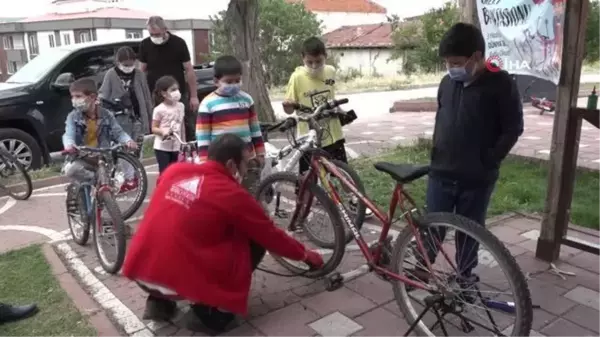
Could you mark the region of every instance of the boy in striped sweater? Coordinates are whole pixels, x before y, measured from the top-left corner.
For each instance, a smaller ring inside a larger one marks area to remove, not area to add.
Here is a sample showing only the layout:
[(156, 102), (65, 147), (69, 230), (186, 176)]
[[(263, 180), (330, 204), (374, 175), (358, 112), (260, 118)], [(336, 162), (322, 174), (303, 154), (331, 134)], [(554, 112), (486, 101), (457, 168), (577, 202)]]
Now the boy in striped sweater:
[(252, 97), (241, 89), (242, 65), (234, 56), (221, 56), (214, 63), (215, 82), (218, 89), (204, 98), (199, 107), (196, 129), (196, 138), (201, 161), (206, 160), (208, 148), (211, 142), (221, 135), (228, 133), (236, 134), (246, 142), (251, 159), (248, 164), (247, 174), (243, 177), (237, 177), (242, 184), (253, 194), (260, 180), (260, 175), (264, 162), (265, 149), (259, 124)]

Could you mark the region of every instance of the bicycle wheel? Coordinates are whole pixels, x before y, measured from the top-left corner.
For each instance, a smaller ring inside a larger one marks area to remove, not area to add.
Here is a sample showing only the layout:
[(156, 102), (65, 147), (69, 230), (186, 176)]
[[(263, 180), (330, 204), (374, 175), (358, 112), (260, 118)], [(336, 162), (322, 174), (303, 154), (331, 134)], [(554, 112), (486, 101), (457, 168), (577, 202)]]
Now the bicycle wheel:
[[(315, 184), (310, 184), (306, 192), (312, 195), (313, 199), (310, 209), (310, 213), (306, 218), (307, 221), (311, 221), (316, 218), (317, 211), (323, 211), (325, 217), (329, 219), (334, 238), (333, 243), (333, 248), (329, 251), (322, 252), (324, 265), (321, 269), (307, 272), (307, 268), (303, 264), (283, 258), (278, 256), (272, 255), (275, 260), (281, 265), (293, 273), (298, 274), (302, 273), (305, 276), (311, 278), (317, 278), (328, 274), (335, 270), (341, 262), (345, 252), (344, 233), (344, 228), (341, 217), (334, 204), (327, 196), (324, 190)], [(277, 172), (266, 177), (259, 185), (256, 192), (256, 198), (270, 215), (274, 217), (274, 222), (297, 240), (302, 242), (301, 234), (288, 230), (291, 224), (289, 223), (293, 215), (296, 208), (300, 205), (290, 206), (296, 199), (294, 191), (295, 187), (298, 182), (298, 178), (295, 174), (288, 172)], [(280, 205), (288, 208), (287, 213), (290, 217), (278, 217), (278, 209)], [(309, 249), (314, 249), (307, 244), (304, 245)], [(277, 197), (272, 197), (273, 189)]]
[(148, 185), (148, 181), (146, 172), (141, 162), (137, 158), (130, 154), (118, 152), (115, 158), (115, 167), (111, 175), (118, 193), (115, 197), (117, 203), (125, 221), (131, 217), (142, 205), (147, 195)]
[(26, 200), (32, 195), (32, 182), (30, 176), (18, 160), (8, 152), (0, 148), (0, 189), (13, 198), (19, 200)]
[(79, 245), (86, 245), (89, 239), (90, 227), (90, 219), (86, 199), (84, 186), (72, 183), (67, 188), (67, 193), (66, 204), (69, 229), (74, 241)]
[[(341, 181), (331, 174), (328, 174), (328, 178), (333, 184), (344, 203), (346, 210), (350, 210), (353, 206), (354, 209), (348, 213), (353, 218), (354, 224), (359, 232), (361, 229), (365, 220), (366, 210), (366, 205), (358, 199), (355, 205), (350, 204), (354, 198), (354, 195), (342, 185)], [(356, 188), (364, 195), (365, 191), (364, 185), (355, 170), (350, 167), (347, 163), (337, 160), (331, 160), (331, 162), (339, 168), (339, 172), (343, 174), (347, 180), (353, 183)], [(336, 244), (329, 239), (320, 237), (316, 230), (311, 226), (305, 227), (306, 233), (315, 244), (322, 248), (333, 249)], [(350, 243), (354, 238), (353, 234), (348, 226), (344, 226), (345, 230), (345, 244)]]
[[(392, 282), (394, 296), (409, 325), (413, 323), (424, 308), (424, 298), (436, 296), (444, 301), (444, 308), (450, 308), (449, 313), (442, 316), (442, 321), (448, 331), (448, 335), (469, 334), (478, 336), (502, 334), (516, 336), (528, 336), (532, 325), (532, 303), (526, 280), (516, 261), (505, 247), (489, 230), (473, 221), (461, 216), (449, 213), (430, 213), (418, 219), (421, 242), (426, 249), (420, 250), (411, 227), (405, 227), (398, 236), (391, 257), (391, 269), (394, 273), (405, 276), (419, 283), (434, 286), (429, 291), (414, 289), (399, 281)], [(437, 320), (431, 311), (416, 326), (416, 332), (422, 335), (434, 336), (442, 333), (441, 324), (433, 324)], [(450, 262), (449, 272), (440, 271), (445, 260)], [(501, 286), (497, 281), (504, 275), (507, 279), (507, 284)], [(451, 244), (444, 244), (443, 239), (454, 239)], [(458, 260), (454, 263), (449, 261), (451, 254)], [(431, 262), (431, 271), (426, 265), (426, 258)], [(459, 318), (457, 312), (465, 318)], [(410, 254), (421, 254), (414, 257)], [(509, 289), (513, 293), (506, 293)]]
[[(126, 250), (126, 243), (125, 226), (123, 218), (116, 202), (112, 194), (108, 191), (101, 191), (98, 195), (94, 206), (95, 214), (93, 222), (94, 247), (103, 269), (110, 274), (114, 274), (119, 271), (124, 261)], [(110, 252), (102, 245), (107, 241), (107, 247), (115, 252)], [(114, 256), (109, 258), (109, 253)]]

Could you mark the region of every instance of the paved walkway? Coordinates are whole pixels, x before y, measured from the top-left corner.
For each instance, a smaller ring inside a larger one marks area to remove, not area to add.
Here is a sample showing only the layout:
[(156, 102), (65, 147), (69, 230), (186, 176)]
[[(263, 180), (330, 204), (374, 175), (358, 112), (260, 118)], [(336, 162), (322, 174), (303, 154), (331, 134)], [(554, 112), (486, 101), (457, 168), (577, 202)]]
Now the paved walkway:
[[(408, 328), (394, 300), (390, 285), (373, 275), (365, 275), (344, 285), (341, 289), (333, 292), (324, 291), (324, 282), (299, 278), (282, 278), (258, 271), (254, 276), (250, 304), (250, 315), (226, 335), (282, 336), (347, 335), (361, 336), (402, 335)], [(5, 200), (0, 200), (0, 209), (6, 209), (0, 220), (0, 231), (8, 228), (29, 229), (42, 234), (35, 234), (19, 231), (6, 231), (2, 233), (0, 247), (6, 249), (9, 241), (26, 244), (52, 237), (57, 251), (62, 255), (68, 267), (92, 296), (121, 327), (126, 334), (139, 336), (192, 335), (177, 319), (173, 324), (141, 320), (145, 297), (137, 285), (119, 276), (109, 276), (101, 270), (91, 244), (81, 247), (66, 239), (66, 218), (63, 212), (64, 187), (55, 187), (36, 192), (28, 202), (17, 202), (8, 208)], [(542, 307), (535, 311), (533, 328), (536, 334), (551, 336), (567, 336), (598, 335), (598, 271), (599, 257), (564, 247), (557, 267), (577, 274), (564, 280), (548, 272), (549, 265), (535, 259), (533, 254), (540, 221), (516, 217), (494, 222), (492, 230), (507, 246), (525, 273), (532, 274), (529, 283), (534, 303)], [(363, 259), (351, 244), (340, 268), (343, 273), (363, 264)], [(362, 231), (368, 241), (374, 239), (378, 231), (377, 226), (369, 225)], [(264, 268), (282, 271), (268, 255), (263, 263)], [(493, 280), (495, 268), (483, 268), (479, 275), (483, 278), (487, 274)], [(576, 232), (570, 233), (597, 243), (598, 237)], [(153, 166), (147, 170), (153, 187), (155, 177)], [(501, 320), (502, 328), (508, 328), (508, 319)], [(135, 226), (135, 220), (129, 223)]]

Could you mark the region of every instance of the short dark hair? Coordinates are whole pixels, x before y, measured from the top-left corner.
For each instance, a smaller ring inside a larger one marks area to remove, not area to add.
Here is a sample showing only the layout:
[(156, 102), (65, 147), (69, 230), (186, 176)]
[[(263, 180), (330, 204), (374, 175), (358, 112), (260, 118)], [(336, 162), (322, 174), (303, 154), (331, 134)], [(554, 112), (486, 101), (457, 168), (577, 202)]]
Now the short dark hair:
[(229, 55), (225, 55), (216, 59), (214, 65), (214, 74), (215, 78), (219, 79), (224, 76), (231, 75), (242, 75), (242, 65), (238, 59), (233, 56)]
[(119, 48), (116, 53), (116, 58), (117, 62), (120, 62), (132, 60), (136, 60), (137, 56), (135, 52), (132, 48), (128, 46), (124, 46), (124, 47)]
[(320, 55), (326, 56), (327, 54), (325, 45), (323, 41), (317, 37), (310, 37), (303, 42), (302, 49), (302, 56), (308, 55), (313, 56), (322, 56)]
[(87, 96), (94, 94), (98, 95), (98, 89), (95, 80), (91, 78), (87, 77), (83, 78), (81, 78), (73, 82), (70, 86), (70, 91), (73, 92), (80, 92), (86, 95)]
[(480, 51), (484, 56), (485, 52), (485, 42), (482, 33), (476, 26), (466, 23), (461, 22), (454, 25), (445, 33), (440, 42), (439, 49), (439, 57), (447, 57), (458, 56), (469, 57), (473, 55), (476, 51)]
[(218, 137), (213, 141), (210, 144), (208, 148), (208, 159), (219, 162), (223, 164), (230, 160), (234, 160), (235, 164), (240, 164), (243, 157), (243, 152), (247, 146), (245, 142), (237, 135), (231, 133), (227, 133)]

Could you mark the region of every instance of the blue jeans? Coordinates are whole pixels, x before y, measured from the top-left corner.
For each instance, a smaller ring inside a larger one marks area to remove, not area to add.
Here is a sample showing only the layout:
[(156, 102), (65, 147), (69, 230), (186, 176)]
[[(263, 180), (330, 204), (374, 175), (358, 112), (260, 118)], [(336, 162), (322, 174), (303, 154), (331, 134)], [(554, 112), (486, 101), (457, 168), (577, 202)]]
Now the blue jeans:
[[(484, 226), (489, 202), (495, 185), (495, 181), (480, 185), (464, 184), (459, 181), (435, 177), (429, 177), (426, 196), (427, 212), (441, 212), (456, 213), (472, 220)], [(476, 267), (478, 263), (478, 255), (479, 243), (462, 232), (457, 232), (455, 236), (456, 255), (455, 257), (458, 269), (463, 277), (467, 277), (471, 275), (472, 269)], [(426, 244), (428, 248), (428, 256), (431, 263), (433, 263), (437, 255), (437, 250), (432, 242)], [(446, 228), (442, 228), (438, 227), (437, 237), (439, 242), (443, 242), (446, 234)]]

